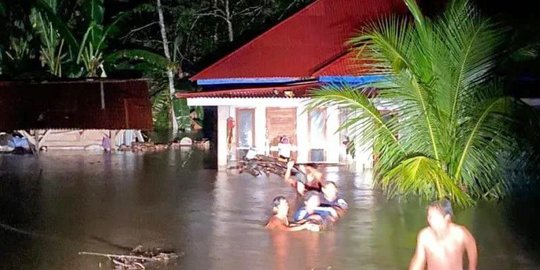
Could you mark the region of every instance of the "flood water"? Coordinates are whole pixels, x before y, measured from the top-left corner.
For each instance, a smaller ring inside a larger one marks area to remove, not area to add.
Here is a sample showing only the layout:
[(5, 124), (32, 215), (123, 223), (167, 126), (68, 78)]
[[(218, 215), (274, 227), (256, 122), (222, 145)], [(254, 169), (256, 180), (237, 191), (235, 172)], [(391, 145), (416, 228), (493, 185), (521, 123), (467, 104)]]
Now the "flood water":
[[(425, 224), (425, 205), (414, 202), (387, 201), (381, 194), (370, 189), (370, 172), (357, 175), (335, 168), (326, 168), (326, 178), (337, 182), (343, 196), (350, 205), (349, 213), (330, 230), (318, 233), (310, 232), (269, 232), (262, 227), (270, 215), (271, 201), (275, 195), (284, 195), (292, 202), (297, 201), (293, 191), (277, 177), (255, 177), (228, 172), (218, 172), (208, 166), (216, 161), (202, 152), (170, 151), (158, 153), (116, 153), (70, 152), (46, 152), (39, 157), (0, 155), (0, 269), (99, 269), (100, 261), (107, 270), (106, 258), (77, 255), (81, 251), (121, 254), (138, 245), (171, 248), (183, 256), (160, 269), (406, 269), (414, 250), (416, 234)], [(455, 221), (467, 226), (476, 237), (479, 248), (479, 269), (540, 269), (539, 205), (530, 199), (519, 202), (489, 203), (483, 202), (472, 208), (457, 212)]]

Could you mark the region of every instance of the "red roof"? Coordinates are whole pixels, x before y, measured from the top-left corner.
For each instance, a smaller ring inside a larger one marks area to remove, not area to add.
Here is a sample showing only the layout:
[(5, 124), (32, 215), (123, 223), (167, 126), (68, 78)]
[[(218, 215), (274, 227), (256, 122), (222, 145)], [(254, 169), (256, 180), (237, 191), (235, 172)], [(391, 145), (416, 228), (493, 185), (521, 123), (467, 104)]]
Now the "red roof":
[(269, 87), (246, 88), (238, 89), (219, 90), (199, 92), (183, 93), (179, 92), (175, 93), (177, 98), (268, 98), (272, 97), (276, 98), (300, 98), (308, 96), (310, 90), (320, 87), (317, 83), (307, 83), (309, 84), (293, 85), (289, 86)]
[(325, 76), (352, 76), (364, 74), (370, 70), (365, 66), (364, 66), (362, 61), (358, 60), (354, 51), (349, 51), (323, 67), (312, 74), (314, 77)]
[(219, 61), (192, 77), (191, 80), (223, 78), (285, 77), (311, 77), (319, 70), (335, 59), (343, 55), (347, 49), (345, 42), (366, 23), (375, 19), (381, 15), (393, 12), (404, 13), (406, 8), (402, 0), (318, 0), (269, 30)]

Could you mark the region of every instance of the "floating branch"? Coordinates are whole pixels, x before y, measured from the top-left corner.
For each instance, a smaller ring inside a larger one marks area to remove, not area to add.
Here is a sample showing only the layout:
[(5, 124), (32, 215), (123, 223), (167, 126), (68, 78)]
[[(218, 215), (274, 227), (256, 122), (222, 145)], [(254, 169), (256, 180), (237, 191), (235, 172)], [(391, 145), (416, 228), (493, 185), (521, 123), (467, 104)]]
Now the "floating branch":
[(147, 250), (143, 250), (142, 246), (138, 246), (132, 250), (129, 255), (117, 254), (110, 254), (84, 251), (77, 254), (84, 255), (106, 257), (112, 262), (114, 269), (133, 270), (146, 268), (145, 264), (159, 262), (165, 263), (172, 259), (176, 259), (180, 256), (173, 252), (164, 252), (159, 249)]

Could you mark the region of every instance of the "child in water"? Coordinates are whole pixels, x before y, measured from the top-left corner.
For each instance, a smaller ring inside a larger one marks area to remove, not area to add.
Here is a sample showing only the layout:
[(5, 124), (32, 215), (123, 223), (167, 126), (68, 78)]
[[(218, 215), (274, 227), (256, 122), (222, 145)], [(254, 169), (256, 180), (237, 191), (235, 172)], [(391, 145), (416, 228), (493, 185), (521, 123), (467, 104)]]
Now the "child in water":
[(287, 217), (289, 209), (288, 203), (285, 197), (281, 196), (278, 196), (273, 199), (273, 210), (274, 214), (269, 220), (266, 225), (266, 228), (271, 229), (275, 229), (285, 231), (297, 231), (306, 230), (315, 231), (319, 231), (320, 229), (319, 225), (307, 222), (302, 224), (295, 224), (297, 223), (290, 224)]
[(305, 196), (304, 206), (299, 208), (294, 215), (295, 222), (301, 222), (312, 221), (320, 223), (327, 223), (328, 221), (332, 222), (336, 220), (338, 216), (336, 211), (330, 207), (321, 207), (319, 193), (314, 191), (308, 191)]
[(337, 187), (335, 183), (331, 181), (327, 181), (323, 188), (322, 187), (323, 198), (321, 202), (321, 207), (330, 207), (336, 210), (339, 214), (343, 214), (348, 208), (348, 205), (346, 201), (338, 197), (338, 191)]

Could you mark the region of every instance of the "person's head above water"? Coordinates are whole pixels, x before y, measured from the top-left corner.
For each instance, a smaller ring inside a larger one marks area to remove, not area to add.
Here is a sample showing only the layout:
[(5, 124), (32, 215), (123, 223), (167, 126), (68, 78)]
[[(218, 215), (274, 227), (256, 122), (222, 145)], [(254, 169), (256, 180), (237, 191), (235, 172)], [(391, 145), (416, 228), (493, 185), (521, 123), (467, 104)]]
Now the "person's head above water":
[(304, 164), (305, 168), (309, 170), (314, 170), (318, 169), (318, 167), (316, 163), (308, 163)]
[(453, 213), (451, 204), (449, 200), (444, 199), (433, 202), (428, 206), (427, 211), (427, 220), (430, 227), (436, 231), (440, 231), (446, 229), (447, 225), (451, 223)]
[(326, 184), (322, 187), (322, 191), (325, 197), (330, 200), (334, 200), (337, 198), (337, 194), (338, 192), (336, 184), (332, 181), (326, 181)]
[(272, 203), (273, 205), (273, 212), (274, 214), (283, 215), (287, 215), (289, 208), (288, 202), (284, 196), (278, 196), (274, 198)]
[(308, 164), (303, 164), (299, 166), (299, 169), (306, 174), (306, 180), (307, 182), (311, 182), (315, 179), (317, 178), (320, 173), (317, 168), (317, 165), (314, 163), (306, 163)]
[(320, 206), (320, 200), (319, 193), (315, 191), (308, 191), (304, 197), (305, 205), (306, 209), (308, 212), (313, 211), (318, 207)]

